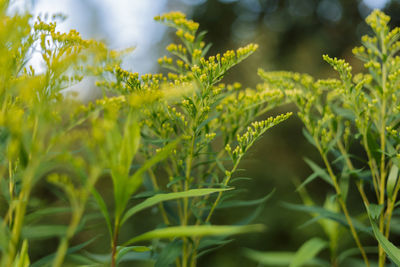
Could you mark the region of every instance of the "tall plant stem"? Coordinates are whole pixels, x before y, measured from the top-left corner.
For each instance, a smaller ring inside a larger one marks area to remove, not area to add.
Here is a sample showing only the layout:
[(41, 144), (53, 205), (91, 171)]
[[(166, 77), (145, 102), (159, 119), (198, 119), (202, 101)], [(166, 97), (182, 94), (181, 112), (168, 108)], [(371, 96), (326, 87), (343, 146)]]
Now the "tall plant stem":
[(120, 219), (118, 216), (115, 220), (114, 227), (114, 232), (113, 237), (111, 243), (111, 267), (116, 267), (116, 263), (117, 249), (118, 240), (120, 225)]
[[(186, 161), (186, 169), (185, 176), (184, 189), (186, 192), (189, 188), (190, 179), (191, 175), (191, 171), (193, 160), (193, 156), (196, 136), (195, 131), (193, 131), (193, 135), (191, 141), (190, 149), (188, 157)], [(182, 262), (182, 267), (187, 267), (188, 265), (189, 260), (190, 256), (189, 248), (190, 244), (188, 244), (188, 241), (186, 237), (184, 237), (183, 240)], [(181, 225), (186, 226), (188, 222), (188, 199), (186, 196), (183, 200), (183, 219), (181, 223)]]
[(365, 131), (363, 134), (363, 142), (365, 150), (367, 154), (368, 160), (368, 164), (371, 171), (372, 181), (373, 181), (373, 185), (377, 200), (379, 201), (380, 197), (379, 193), (378, 182), (379, 177), (378, 176), (378, 167), (377, 167), (375, 159), (373, 157), (371, 152), (369, 148), (367, 137), (367, 133)]
[[(208, 223), (210, 220), (216, 208), (217, 207), (222, 196), (222, 192), (219, 192), (216, 199), (213, 204), (207, 217), (205, 221), (205, 223)], [(232, 169), (226, 177), (225, 176), (224, 186), (226, 186), (228, 185), (232, 175), (236, 170), (240, 162), (241, 158), (241, 156), (235, 163)], [(199, 243), (199, 239), (197, 238), (194, 242), (194, 246), (193, 244), (194, 250), (191, 262), (190, 267), (195, 267), (196, 265), (196, 260), (197, 250)], [(199, 222), (198, 220), (196, 224), (200, 223)]]
[(315, 140), (316, 144), (318, 145), (318, 149), (322, 157), (326, 167), (334, 185), (335, 190), (337, 194), (337, 199), (345, 216), (345, 217), (350, 229), (350, 231), (359, 249), (365, 263), (367, 267), (371, 266), (370, 265), (365, 251), (361, 243), (357, 233), (354, 227), (352, 220), (350, 216), (345, 202), (344, 201), (342, 196), (340, 187), (338, 183), (336, 175), (334, 174), (331, 166), (327, 158), (325, 153), (322, 150), (317, 140)]
[[(346, 164), (351, 171), (352, 171), (355, 169), (350, 159), (348, 154), (345, 149), (340, 139), (338, 142), (338, 147), (343, 156), (344, 156)], [(356, 183), (357, 188), (363, 201), (366, 206), (369, 206), (369, 201), (365, 193), (362, 180), (358, 180)]]
[[(386, 85), (387, 71), (386, 62), (382, 62), (382, 100), (381, 109), (380, 116), (381, 114), (380, 123), (380, 147), (381, 151), (380, 170), (380, 193), (379, 204), (384, 206), (385, 200), (386, 171), (385, 153), (386, 143), (386, 138), (385, 134), (386, 126), (386, 98), (387, 90)], [(386, 255), (381, 245), (379, 243), (379, 267), (385, 266)], [(383, 212), (380, 217), (379, 228), (380, 232), (384, 235), (385, 221), (385, 215)], [(386, 56), (386, 46), (384, 42), (385, 38), (383, 31), (379, 37), (381, 42), (382, 54)], [(389, 207), (386, 208), (389, 210)]]

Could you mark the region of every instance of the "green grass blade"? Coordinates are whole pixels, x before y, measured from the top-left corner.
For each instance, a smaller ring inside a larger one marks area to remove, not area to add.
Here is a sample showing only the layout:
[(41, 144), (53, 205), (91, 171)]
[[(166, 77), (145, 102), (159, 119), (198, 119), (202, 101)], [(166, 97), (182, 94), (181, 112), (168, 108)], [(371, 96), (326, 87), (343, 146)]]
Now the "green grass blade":
[(147, 199), (141, 203), (129, 209), (124, 215), (121, 222), (123, 223), (132, 216), (140, 211), (155, 205), (162, 202), (181, 198), (196, 197), (208, 195), (214, 193), (230, 190), (233, 188), (208, 188), (206, 189), (192, 189), (187, 191), (172, 193), (168, 193), (158, 194), (151, 197)]
[(264, 230), (264, 225), (256, 224), (257, 225), (237, 226), (224, 226), (206, 225), (184, 226), (179, 226), (163, 228), (150, 231), (138, 236), (131, 239), (122, 245), (125, 246), (142, 241), (161, 238), (168, 238), (191, 237), (213, 236), (226, 235), (231, 235), (247, 233), (252, 232), (260, 232)]

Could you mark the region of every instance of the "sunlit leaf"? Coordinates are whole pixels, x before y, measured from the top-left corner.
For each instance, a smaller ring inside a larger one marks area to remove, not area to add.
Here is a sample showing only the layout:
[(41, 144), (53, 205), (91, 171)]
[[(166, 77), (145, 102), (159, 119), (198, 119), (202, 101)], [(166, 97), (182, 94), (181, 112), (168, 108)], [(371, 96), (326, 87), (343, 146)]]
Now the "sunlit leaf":
[(263, 231), (265, 227), (259, 224), (254, 225), (240, 226), (223, 226), (209, 225), (187, 226), (178, 226), (156, 229), (140, 235), (131, 239), (123, 244), (125, 246), (142, 241), (161, 238), (167, 238), (190, 237), (215, 236), (224, 235), (231, 235), (247, 233), (254, 232), (259, 232)]

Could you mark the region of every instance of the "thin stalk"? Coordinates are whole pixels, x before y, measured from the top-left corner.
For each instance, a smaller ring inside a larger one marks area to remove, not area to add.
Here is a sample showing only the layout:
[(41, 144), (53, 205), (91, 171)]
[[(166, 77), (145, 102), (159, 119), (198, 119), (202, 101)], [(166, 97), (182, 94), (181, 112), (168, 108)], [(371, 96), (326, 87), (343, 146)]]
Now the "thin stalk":
[(316, 143), (319, 151), (334, 185), (335, 190), (337, 194), (337, 198), (340, 205), (345, 216), (345, 217), (350, 229), (350, 231), (359, 249), (365, 263), (368, 267), (370, 266), (368, 259), (368, 258), (362, 245), (353, 224), (352, 220), (350, 216), (346, 205), (342, 197), (340, 186), (339, 186), (336, 175), (334, 174), (330, 164), (326, 156), (323, 152), (318, 142), (318, 140), (315, 140)]
[[(213, 214), (215, 210), (215, 209), (219, 203), (220, 200), (222, 196), (222, 192), (219, 192), (217, 197), (213, 204), (207, 217), (205, 221), (207, 223), (210, 221), (211, 217)], [(240, 156), (237, 161), (235, 163), (232, 169), (226, 177), (224, 184), (224, 186), (226, 186), (228, 185), (233, 173), (235, 172), (240, 162), (241, 158)]]
[[(182, 221), (183, 219), (183, 214), (181, 202), (180, 200), (176, 200), (178, 213), (179, 220)], [(167, 173), (170, 177), (173, 177), (173, 172), (170, 167), (169, 165), (164, 165), (164, 168)], [(173, 192), (178, 192), (177, 186), (174, 184), (172, 187)], [(174, 161), (171, 161), (175, 168), (176, 168), (175, 163)], [(181, 188), (183, 188), (182, 184), (180, 183), (179, 183)], [(174, 172), (177, 173), (177, 171)]]
[(373, 180), (374, 189), (378, 202), (379, 200), (379, 187), (378, 189), (379, 178), (377, 174), (378, 172), (375, 160), (373, 159), (371, 151), (369, 149), (368, 145), (367, 136), (365, 132), (363, 135), (363, 141), (365, 150), (367, 154), (368, 160), (368, 164), (371, 171), (372, 180)]
[[(205, 221), (205, 223), (208, 223), (210, 220), (216, 208), (217, 207), (222, 196), (222, 192), (219, 192), (217, 197), (213, 204), (207, 217)], [(193, 253), (191, 261), (190, 267), (194, 267), (196, 266), (196, 262), (197, 250), (199, 243), (200, 239), (197, 238), (194, 242), (193, 248)], [(231, 171), (230, 171), (228, 176), (226, 176), (224, 184), (224, 186), (227, 186), (228, 185), (232, 175), (236, 170), (240, 162), (241, 158), (241, 156), (235, 163)], [(200, 223), (199, 219), (196, 223), (197, 226)]]
[[(11, 203), (13, 203), (14, 197), (14, 177), (12, 171), (12, 163), (13, 162), (9, 161), (9, 191), (10, 195)], [(11, 204), (9, 209), (10, 213), (9, 222), (9, 227), (10, 225), (11, 227), (13, 219), (12, 221), (13, 215), (12, 217), (13, 211), (13, 205)]]
[(118, 240), (119, 231), (120, 225), (120, 220), (118, 216), (115, 220), (114, 227), (114, 232), (111, 244), (111, 250), (112, 248), (111, 255), (111, 267), (115, 267), (116, 265), (117, 246)]
[[(343, 156), (344, 156), (346, 164), (351, 171), (352, 171), (355, 169), (344, 147), (340, 139), (338, 142), (338, 147)], [(356, 183), (357, 188), (363, 201), (366, 206), (369, 206), (369, 201), (365, 193), (363, 186), (363, 182), (360, 180), (359, 179)]]
[[(381, 160), (380, 165), (380, 193), (379, 204), (382, 205), (385, 203), (385, 193), (386, 177), (385, 158), (386, 138), (385, 134), (386, 124), (386, 79), (387, 73), (386, 62), (382, 62), (382, 102), (380, 116), (381, 114), (380, 137)], [(379, 267), (385, 266), (386, 255), (381, 245), (379, 243)], [(379, 228), (380, 232), (384, 234), (385, 222), (385, 217), (382, 213), (380, 217)], [(383, 36), (383, 31), (380, 37), (382, 52), (383, 55), (386, 55), (386, 47), (384, 43), (385, 36)]]
[[(184, 189), (186, 192), (189, 188), (190, 179), (191, 173), (191, 169), (193, 161), (193, 156), (195, 141), (195, 133), (193, 133), (189, 154), (189, 155), (186, 162), (186, 169), (185, 176)], [(188, 247), (189, 245), (185, 236), (183, 239), (182, 264), (182, 267), (187, 267), (188, 265), (189, 255), (189, 249)], [(188, 222), (188, 199), (186, 196), (183, 200), (183, 220), (180, 225), (186, 226)]]

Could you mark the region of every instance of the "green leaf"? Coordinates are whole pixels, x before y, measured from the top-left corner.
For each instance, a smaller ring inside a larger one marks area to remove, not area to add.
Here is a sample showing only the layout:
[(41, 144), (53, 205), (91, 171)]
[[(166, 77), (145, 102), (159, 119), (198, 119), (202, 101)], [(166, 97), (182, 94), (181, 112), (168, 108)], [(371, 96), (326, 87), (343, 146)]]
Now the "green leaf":
[(22, 230), (22, 235), (24, 238), (32, 240), (33, 239), (46, 239), (52, 237), (59, 237), (65, 235), (67, 228), (67, 226), (63, 225), (37, 225), (33, 226), (24, 226)]
[[(341, 254), (337, 257), (337, 261), (339, 265), (340, 266), (342, 265), (340, 265), (343, 261), (343, 263), (349, 258), (352, 256), (356, 256), (360, 255), (360, 251), (358, 247), (354, 247), (346, 250), (340, 253)], [(377, 246), (369, 247), (365, 247), (365, 246), (363, 247), (366, 253), (373, 253), (377, 254), (378, 252), (378, 248)], [(363, 262), (364, 265), (361, 266), (365, 266), (365, 263)], [(344, 265), (347, 266), (349, 265)]]
[(228, 208), (241, 207), (245, 207), (259, 205), (263, 203), (264, 203), (271, 198), (275, 191), (274, 189), (273, 191), (264, 197), (259, 199), (253, 200), (235, 200), (223, 202), (219, 205), (218, 206), (219, 209)]
[(181, 198), (196, 197), (208, 195), (214, 193), (230, 190), (233, 188), (207, 188), (205, 189), (192, 189), (187, 191), (179, 192), (158, 194), (151, 197), (147, 199), (141, 203), (129, 209), (124, 215), (121, 221), (122, 224), (128, 219), (132, 216), (138, 212), (155, 205), (162, 202)]
[(123, 138), (121, 143), (119, 155), (118, 156), (119, 160), (119, 164), (123, 166), (124, 169), (128, 172), (133, 159), (138, 149), (140, 140), (140, 128), (136, 118), (132, 114), (132, 110), (129, 114), (124, 126), (124, 131)]
[(246, 257), (247, 257), (255, 261), (264, 265), (277, 266), (288, 266), (292, 261), (295, 255), (295, 253), (291, 252), (265, 252), (257, 251), (249, 249), (245, 249), (244, 253)]
[(198, 248), (199, 253), (197, 255), (197, 259), (208, 253), (209, 253), (226, 245), (230, 243), (235, 240), (233, 239), (227, 239), (227, 236), (222, 236), (214, 237), (216, 236), (212, 237), (209, 237), (201, 239)]
[(30, 261), (28, 253), (28, 241), (25, 239), (23, 242), (21, 249), (21, 250), (16, 257), (15, 261), (14, 259), (13, 267), (29, 267), (30, 265)]
[(381, 203), (381, 205), (374, 204), (370, 204), (368, 208), (368, 210), (370, 217), (374, 220), (378, 220), (380, 215), (381, 215), (382, 211), (384, 207)]
[(169, 188), (173, 185), (179, 182), (180, 181), (185, 180), (185, 177), (181, 176), (176, 176), (178, 177), (174, 177), (166, 186), (168, 188)]
[(252, 232), (260, 232), (265, 229), (264, 225), (256, 224), (255, 225), (239, 226), (227, 226), (205, 225), (183, 226), (177, 226), (158, 229), (150, 231), (136, 237), (135, 237), (124, 243), (124, 247), (125, 246), (142, 241), (161, 238), (168, 238), (191, 237), (213, 236), (226, 235), (231, 235), (247, 233)]
[(264, 211), (264, 203), (262, 203), (262, 204), (258, 206), (251, 212), (247, 215), (242, 218), (238, 221), (236, 221), (232, 224), (235, 225), (246, 225), (253, 222), (254, 220), (258, 218), (260, 214)]
[[(56, 254), (57, 253), (53, 253), (42, 258), (31, 265), (30, 267), (41, 267), (45, 266), (51, 262), (52, 262)], [(74, 253), (78, 251), (92, 243), (99, 237), (97, 236), (83, 243), (77, 245), (73, 247), (68, 248), (66, 255), (69, 255)]]
[[(227, 244), (231, 243), (233, 240), (234, 239), (230, 239), (226, 240), (222, 240), (217, 243), (216, 241), (213, 245), (208, 248), (204, 249), (198, 248), (199, 252), (197, 255), (196, 259), (198, 259), (203, 256), (205, 255), (221, 248)], [(225, 236), (224, 239), (226, 238)]]
[(5, 251), (9, 248), (8, 247), (10, 236), (10, 231), (7, 224), (1, 223), (0, 226), (0, 251), (4, 252)]
[(392, 261), (398, 266), (400, 266), (400, 249), (398, 248), (393, 244), (380, 232), (378, 227), (374, 219), (372, 218), (376, 215), (376, 211), (371, 211), (368, 207), (368, 212), (373, 232), (380, 245), (381, 245), (385, 252)]
[[(340, 213), (333, 212), (317, 206), (312, 206), (293, 204), (287, 203), (282, 204), (287, 208), (291, 209), (310, 213), (311, 214), (317, 214), (319, 215), (323, 218), (334, 220), (347, 227), (349, 227), (349, 226), (346, 219), (344, 215)], [(367, 233), (371, 235), (371, 231), (369, 227), (367, 227), (357, 220), (353, 218), (352, 217), (352, 221), (355, 228), (359, 231), (361, 231)]]
[(174, 241), (170, 242), (164, 247), (163, 248), (161, 252), (157, 257), (154, 267), (164, 267), (169, 266), (174, 263), (175, 260), (181, 255), (182, 251), (182, 240), (172, 240)]
[(339, 180), (339, 186), (341, 190), (341, 194), (344, 202), (346, 202), (347, 196), (348, 196), (349, 186), (350, 178), (348, 174), (344, 171), (343, 171), (341, 176)]
[(25, 223), (28, 224), (29, 224), (38, 219), (43, 219), (43, 216), (52, 215), (54, 215), (60, 213), (67, 213), (71, 212), (71, 208), (69, 207), (50, 207), (48, 208), (40, 209), (29, 214), (25, 217)]
[(159, 162), (165, 159), (175, 148), (180, 141), (180, 137), (178, 139), (170, 143), (164, 147), (154, 156), (148, 160), (132, 175), (131, 180), (133, 180), (136, 178), (140, 177), (150, 168)]
[[(265, 252), (257, 251), (249, 249), (245, 249), (244, 253), (246, 257), (263, 265), (274, 267), (281, 266), (289, 266), (294, 259), (295, 259), (296, 253), (292, 252)], [(314, 266), (329, 267), (332, 265), (324, 260), (318, 259), (311, 259), (306, 262), (307, 265)]]
[(306, 263), (312, 259), (323, 249), (327, 247), (327, 243), (326, 241), (319, 238), (312, 238), (303, 244), (296, 253), (293, 258), (289, 267), (298, 267), (302, 266)]
[(399, 175), (399, 169), (397, 165), (393, 164), (390, 170), (388, 177), (386, 188), (389, 198), (392, 198), (394, 188), (395, 188)]
[[(322, 168), (315, 163), (311, 160), (307, 158), (304, 158), (304, 160), (314, 172), (314, 173), (320, 177), (329, 184), (333, 186), (333, 183), (329, 175), (326, 171), (326, 170)], [(316, 178), (315, 176), (314, 180)]]
[(129, 246), (127, 247), (118, 247), (117, 250), (116, 262), (119, 263), (127, 253), (132, 252), (146, 252), (151, 250), (151, 247), (143, 246)]
[(310, 133), (304, 128), (302, 130), (303, 134), (309, 143), (316, 147), (316, 144), (314, 139)]
[(308, 184), (314, 180), (319, 177), (319, 174), (314, 172), (315, 173), (313, 173), (305, 179), (305, 181), (300, 184), (296, 189), (296, 191), (299, 191)]
[[(125, 209), (130, 197), (138, 188), (142, 182), (142, 177), (145, 172), (150, 168), (159, 162), (163, 160), (173, 151), (180, 140), (181, 139), (177, 139), (164, 147), (150, 159), (145, 161), (141, 167), (128, 179), (128, 183), (126, 184), (117, 185), (119, 194), (114, 196), (116, 201), (115, 205), (117, 210), (115, 211), (116, 217), (122, 216), (122, 214)], [(119, 179), (113, 179), (118, 180)]]
[(106, 222), (107, 228), (109, 232), (110, 237), (112, 237), (112, 229), (110, 217), (106, 204), (103, 199), (101, 195), (97, 192), (95, 188), (92, 188), (92, 195), (93, 195)]

